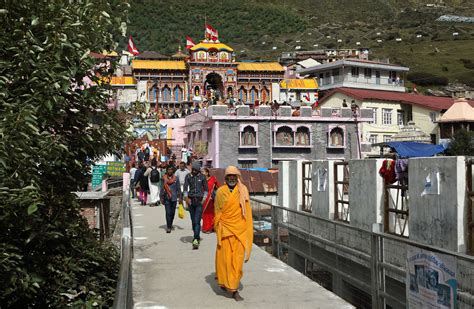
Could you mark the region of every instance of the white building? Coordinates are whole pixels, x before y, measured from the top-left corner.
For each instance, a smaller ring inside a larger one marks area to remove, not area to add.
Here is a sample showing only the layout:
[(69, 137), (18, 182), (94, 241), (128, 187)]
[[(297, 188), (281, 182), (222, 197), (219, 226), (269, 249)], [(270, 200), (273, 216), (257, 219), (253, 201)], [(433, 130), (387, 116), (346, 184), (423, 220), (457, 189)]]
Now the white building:
[(409, 68), (397, 65), (386, 63), (370, 61), (359, 59), (345, 59), (329, 63), (323, 64), (301, 69), (297, 71), (301, 76), (308, 75), (311, 77), (317, 77), (319, 81), (319, 90), (321, 91), (341, 87), (359, 88), (364, 89), (379, 90), (405, 92), (402, 74), (409, 71)]

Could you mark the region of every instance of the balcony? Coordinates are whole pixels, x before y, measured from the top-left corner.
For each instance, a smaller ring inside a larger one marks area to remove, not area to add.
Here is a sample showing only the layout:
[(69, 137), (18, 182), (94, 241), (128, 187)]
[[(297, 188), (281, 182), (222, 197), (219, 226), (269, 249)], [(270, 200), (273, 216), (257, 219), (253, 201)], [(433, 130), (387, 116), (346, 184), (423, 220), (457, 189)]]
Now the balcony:
[(339, 87), (359, 88), (376, 90), (395, 91), (404, 92), (405, 90), (404, 81), (383, 77), (379, 78), (375, 77), (363, 77), (365, 76), (354, 77), (347, 75), (343, 76), (335, 76), (325, 77), (319, 80), (320, 90), (326, 90)]

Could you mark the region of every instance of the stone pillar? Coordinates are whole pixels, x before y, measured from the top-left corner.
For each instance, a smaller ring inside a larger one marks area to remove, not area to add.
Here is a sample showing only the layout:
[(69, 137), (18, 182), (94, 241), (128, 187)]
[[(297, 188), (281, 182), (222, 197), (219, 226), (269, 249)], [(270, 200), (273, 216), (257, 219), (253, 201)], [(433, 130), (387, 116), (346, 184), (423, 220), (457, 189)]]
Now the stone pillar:
[(294, 161), (279, 161), (279, 167), (278, 200), (278, 204), (283, 207), (291, 208), (296, 210), (298, 206), (297, 194), (302, 192), (298, 192), (297, 175), (297, 168), (298, 162)]
[(378, 224), (383, 223), (384, 206), (383, 201), (383, 178), (378, 175), (378, 171), (382, 165), (383, 159), (369, 159), (365, 160), (349, 160), (349, 192), (350, 214), (350, 224), (371, 232), (374, 222)]
[[(467, 221), (465, 216), (467, 209), (465, 157), (457, 157), (419, 158), (409, 160), (409, 197), (410, 203), (409, 226), (409, 239), (423, 243), (458, 252), (465, 253), (467, 249), (466, 238), (465, 234)], [(431, 190), (427, 189), (431, 182)]]

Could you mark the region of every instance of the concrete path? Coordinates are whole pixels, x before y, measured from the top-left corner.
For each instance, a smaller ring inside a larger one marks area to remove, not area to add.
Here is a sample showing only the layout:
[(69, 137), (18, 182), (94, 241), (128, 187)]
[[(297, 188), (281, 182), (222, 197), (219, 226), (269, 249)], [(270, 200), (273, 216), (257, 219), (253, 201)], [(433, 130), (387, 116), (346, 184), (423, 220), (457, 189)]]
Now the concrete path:
[(238, 303), (226, 297), (214, 280), (214, 259), (216, 242), (215, 234), (202, 234), (203, 239), (199, 250), (192, 250), (191, 220), (188, 211), (184, 219), (179, 219), (176, 213), (174, 224), (176, 229), (169, 234), (165, 233), (165, 212), (163, 206), (155, 207), (141, 206), (134, 199), (132, 211), (134, 234), (133, 289), (135, 308), (284, 308), (353, 308), (352, 306), (298, 272), (254, 245), (250, 261), (244, 267), (244, 275), (242, 280), (240, 293), (244, 300)]

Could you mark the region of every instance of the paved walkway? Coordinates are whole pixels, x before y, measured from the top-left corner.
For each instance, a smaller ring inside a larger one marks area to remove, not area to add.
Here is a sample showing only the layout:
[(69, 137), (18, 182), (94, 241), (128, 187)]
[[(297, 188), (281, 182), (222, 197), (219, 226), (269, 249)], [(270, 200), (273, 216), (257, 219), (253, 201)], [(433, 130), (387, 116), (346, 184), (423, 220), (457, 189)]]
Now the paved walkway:
[(353, 308), (352, 306), (298, 272), (254, 245), (250, 261), (244, 267), (244, 276), (242, 280), (240, 293), (244, 300), (238, 303), (234, 300), (226, 297), (214, 280), (214, 259), (216, 242), (215, 234), (202, 234), (203, 239), (199, 250), (192, 250), (191, 243), (192, 239), (191, 222), (188, 211), (184, 219), (179, 219), (176, 213), (175, 230), (167, 235), (165, 231), (165, 212), (163, 206), (155, 207), (141, 206), (134, 200), (132, 210), (134, 234), (133, 289), (135, 308), (295, 308)]

